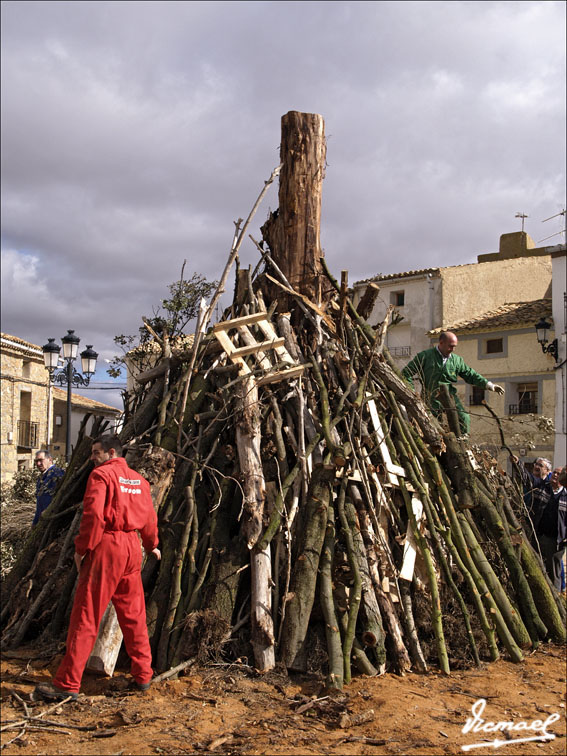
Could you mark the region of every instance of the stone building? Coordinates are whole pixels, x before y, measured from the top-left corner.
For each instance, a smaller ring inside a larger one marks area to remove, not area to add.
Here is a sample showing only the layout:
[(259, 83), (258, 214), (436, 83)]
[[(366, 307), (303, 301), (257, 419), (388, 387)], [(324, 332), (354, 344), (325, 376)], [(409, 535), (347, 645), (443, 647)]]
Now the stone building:
[[(545, 418), (554, 418), (558, 396), (565, 388), (559, 385), (562, 374), (557, 375), (553, 358), (543, 354), (536, 340), (534, 312), (546, 311), (552, 324), (552, 263), (559, 273), (565, 259), (565, 245), (537, 247), (526, 232), (518, 232), (500, 236), (499, 252), (479, 255), (475, 263), (454, 266), (429, 268), (369, 278), (380, 287), (380, 293), (368, 321), (372, 326), (382, 322), (388, 307), (392, 304), (400, 321), (387, 330), (387, 346), (401, 369), (416, 354), (436, 342), (440, 330), (456, 330), (459, 340), (458, 353), (474, 368), (491, 380), (505, 385), (506, 395), (502, 400), (491, 393), (488, 399), (499, 415), (509, 420), (520, 456), (529, 461), (540, 451), (547, 451), (541, 456), (551, 456), (554, 445), (545, 429)], [(500, 446), (498, 430), (493, 420), (490, 434), (485, 421), (473, 418), (471, 433), (472, 440), (495, 448)], [(566, 306), (558, 291), (565, 292), (565, 279), (553, 273), (553, 318)], [(368, 280), (354, 285), (354, 299), (356, 304), (365, 291)], [(467, 403), (477, 400), (463, 383), (459, 390)], [(495, 348), (496, 341), (506, 350), (487, 353), (482, 350)], [(529, 427), (527, 414), (534, 414), (535, 420)], [(535, 413), (523, 412), (528, 405), (537, 409)], [(556, 438), (555, 445), (560, 447), (564, 432)], [(533, 429), (533, 439), (529, 439), (528, 427)], [(563, 416), (555, 420), (565, 425)]]
[[(471, 416), (471, 439), (483, 448), (487, 449), (505, 465), (508, 454), (501, 450), (501, 441), (497, 423), (482, 403), (485, 399), (500, 419), (506, 442), (523, 461), (530, 461), (537, 457), (554, 458), (555, 373), (553, 357), (543, 353), (537, 341), (534, 325), (543, 317), (552, 324), (552, 302), (550, 298), (530, 302), (510, 303), (472, 318), (446, 324), (445, 329), (454, 332), (458, 338), (457, 352), (467, 364), (490, 380), (503, 386), (505, 392), (504, 397), (461, 382), (457, 383), (457, 392)], [(428, 336), (437, 342), (441, 328), (429, 331)], [(554, 332), (550, 331), (550, 340), (554, 339)]]
[[(73, 446), (85, 415), (91, 415), (93, 420), (99, 417), (104, 417), (108, 423), (104, 433), (112, 433), (117, 431), (121, 417), (123, 411), (87, 397), (72, 393), (71, 416), (71, 442)], [(49, 448), (54, 457), (64, 457), (66, 453), (67, 392), (57, 387), (52, 387), (52, 417), (49, 441)], [(87, 434), (91, 426), (87, 425)]]
[(532, 239), (524, 232), (501, 235), (499, 253), (479, 255), (476, 263), (444, 267), (436, 267), (378, 276), (354, 284), (354, 301), (358, 302), (370, 280), (380, 286), (380, 293), (368, 321), (372, 326), (382, 321), (389, 305), (393, 305), (397, 314), (403, 319), (388, 328), (387, 346), (401, 368), (418, 352), (430, 346), (429, 331), (494, 309), (508, 302), (525, 302), (551, 296), (552, 265), (551, 256), (556, 247), (536, 248)]
[(559, 248), (552, 253), (552, 314), (557, 342), (556, 364), (554, 368), (555, 376), (555, 430), (554, 461), (556, 465), (567, 464), (567, 268), (566, 245), (559, 245)]
[[(0, 337), (0, 386), (1, 394), (0, 461), (2, 482), (9, 481), (19, 469), (32, 467), (35, 454), (41, 447), (49, 449), (55, 457), (65, 457), (67, 391), (50, 386), (44, 363), (42, 348), (18, 337), (2, 333)], [(72, 424), (71, 443), (75, 442), (80, 424), (86, 413), (96, 417), (102, 416), (109, 420), (109, 429), (115, 426), (122, 413), (116, 408), (73, 393), (72, 398)]]
[(3, 482), (10, 479), (18, 469), (31, 466), (36, 451), (45, 444), (49, 425), (48, 418), (49, 389), (47, 372), (44, 366), (43, 354), (40, 347), (17, 337), (0, 333), (0, 372), (1, 408), (0, 450), (1, 456), (1, 478)]

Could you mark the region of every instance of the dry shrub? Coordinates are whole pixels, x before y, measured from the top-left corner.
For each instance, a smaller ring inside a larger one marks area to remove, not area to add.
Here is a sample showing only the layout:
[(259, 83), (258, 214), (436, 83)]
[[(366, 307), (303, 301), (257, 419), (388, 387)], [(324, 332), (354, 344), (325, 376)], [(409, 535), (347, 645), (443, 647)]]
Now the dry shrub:
[(2, 484), (0, 490), (1, 512), (0, 527), (1, 549), (1, 563), (0, 568), (2, 580), (9, 573), (19, 554), (30, 531), (35, 511), (35, 488), (38, 475), (35, 470), (22, 470), (17, 473), (12, 481)]
[(230, 624), (215, 612), (209, 609), (193, 612), (187, 616), (183, 629), (183, 636), (182, 657), (186, 659), (196, 657), (198, 662), (203, 664), (212, 660), (216, 661), (220, 660), (223, 646), (230, 639)]

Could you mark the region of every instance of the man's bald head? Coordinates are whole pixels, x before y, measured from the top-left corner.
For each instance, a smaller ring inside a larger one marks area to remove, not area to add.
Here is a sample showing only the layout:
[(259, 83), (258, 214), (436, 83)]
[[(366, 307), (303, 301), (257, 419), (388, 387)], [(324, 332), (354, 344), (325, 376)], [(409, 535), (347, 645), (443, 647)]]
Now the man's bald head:
[(458, 343), (457, 336), (453, 333), (448, 331), (444, 331), (440, 333), (438, 348), (441, 353), (444, 357), (449, 357), (456, 347)]

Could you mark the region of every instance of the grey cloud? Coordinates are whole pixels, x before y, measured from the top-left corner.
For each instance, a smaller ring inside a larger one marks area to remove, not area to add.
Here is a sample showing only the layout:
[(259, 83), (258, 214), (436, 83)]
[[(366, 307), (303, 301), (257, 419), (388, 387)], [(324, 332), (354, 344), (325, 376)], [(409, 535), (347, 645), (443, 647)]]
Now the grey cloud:
[[(533, 2), (3, 2), (2, 7), (2, 249), (33, 255), (32, 277), (4, 282), (3, 329), (40, 342), (47, 321), (61, 334), (70, 327), (92, 334), (105, 354), (111, 354), (114, 333), (136, 331), (142, 315), (167, 294), (166, 285), (178, 277), (182, 263), (212, 279), (219, 276), (226, 259), (236, 218), (247, 214), (264, 181), (279, 160), (280, 116), (291, 109), (322, 113), (327, 123), (328, 165), (324, 188), (322, 239), (331, 268), (337, 271), (349, 264), (351, 280), (400, 269), (471, 262), (478, 253), (496, 250), (500, 234), (519, 227), (513, 215), (521, 209), (530, 215), (526, 228), (537, 241), (559, 228), (539, 221), (560, 210), (564, 201), (564, 4)], [(256, 237), (269, 208), (277, 207), (277, 189), (273, 186), (251, 230)], [(256, 264), (257, 252), (249, 242), (242, 250), (242, 264)]]

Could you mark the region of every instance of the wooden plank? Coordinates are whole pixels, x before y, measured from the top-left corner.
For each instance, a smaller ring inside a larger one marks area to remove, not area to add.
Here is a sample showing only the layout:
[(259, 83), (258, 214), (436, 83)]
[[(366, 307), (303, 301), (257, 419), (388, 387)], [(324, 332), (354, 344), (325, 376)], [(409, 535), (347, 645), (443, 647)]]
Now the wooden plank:
[[(304, 370), (304, 365), (296, 365), (285, 347), (285, 341), (284, 337), (278, 337), (272, 325), (267, 319), (266, 313), (258, 313), (253, 315), (222, 322), (214, 326), (214, 332), (216, 337), (226, 353), (233, 362), (241, 367), (240, 373), (243, 374), (251, 372), (242, 358), (246, 355), (253, 355), (262, 368), (268, 372), (256, 381), (256, 385), (263, 385), (296, 377), (302, 374)], [(269, 350), (274, 350), (278, 355), (279, 361), (293, 366), (287, 369), (269, 373), (272, 365), (264, 353)], [(226, 332), (235, 327), (239, 332), (246, 345), (242, 347), (236, 347)], [(257, 324), (268, 339), (263, 342), (257, 342), (248, 328), (250, 324)]]
[[(380, 452), (384, 461), (390, 484), (394, 486), (399, 486), (398, 474), (405, 478), (405, 471), (400, 467), (393, 464), (390, 454), (389, 449), (385, 440), (385, 436), (374, 399), (369, 399), (367, 402), (371, 418), (380, 448)], [(371, 396), (367, 391), (366, 396)]]
[[(416, 542), (410, 521), (408, 523), (406, 535), (406, 540), (404, 546), (403, 559), (402, 566), (399, 577), (405, 580), (412, 581), (417, 553)], [(418, 529), (423, 516), (423, 503), (413, 494), (411, 502), (413, 512), (415, 516)]]
[(405, 469), (402, 467), (391, 462), (388, 464), (386, 464), (387, 471), (393, 475), (399, 476), (405, 478), (406, 476)]
[[(389, 503), (383, 488), (383, 486), (376, 472), (372, 472), (371, 477), (376, 486), (378, 494), (378, 502), (381, 509), (389, 510)], [(368, 452), (363, 446), (361, 451), (364, 462), (367, 468), (374, 468), (370, 460)], [(387, 543), (389, 539), (385, 538), (385, 543)]]
[(260, 342), (242, 347), (236, 347), (232, 353), (233, 356), (242, 356), (254, 354), (260, 351), (266, 351), (270, 349), (275, 349), (275, 347), (280, 346), (284, 344), (284, 338), (280, 338), (275, 341), (268, 341)]
[(268, 374), (257, 379), (257, 385), (265, 385), (271, 383), (289, 379), (300, 376), (304, 370), (305, 365), (298, 365), (298, 366)]
[(213, 326), (213, 331), (216, 335), (217, 332), (227, 331), (240, 326), (248, 325), (257, 323), (262, 320), (267, 320), (267, 312), (261, 312), (242, 317), (220, 322)]
[[(267, 320), (257, 322), (259, 327), (268, 339), (277, 339), (277, 335), (272, 325), (268, 320)], [(274, 348), (281, 362), (284, 362), (292, 365), (295, 364), (293, 359), (289, 354), (285, 346), (278, 346)]]
[[(248, 326), (242, 325), (236, 328), (241, 340), (245, 346), (251, 346), (258, 343), (252, 334)], [(269, 371), (273, 368), (272, 364), (264, 352), (255, 353), (255, 358), (264, 371)]]
[(363, 481), (359, 471), (350, 469), (345, 467), (337, 469), (336, 474), (336, 479), (342, 479), (346, 475), (349, 481), (360, 483), (364, 482)]
[(245, 374), (251, 372), (242, 357), (237, 356), (233, 356), (235, 349), (235, 347), (226, 333), (222, 330), (214, 334), (227, 354), (232, 361), (240, 366), (240, 374)]
[(235, 348), (234, 344), (232, 342), (228, 336), (224, 331), (220, 331), (214, 334), (226, 353), (230, 356), (234, 352)]

